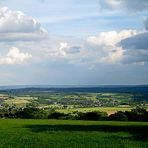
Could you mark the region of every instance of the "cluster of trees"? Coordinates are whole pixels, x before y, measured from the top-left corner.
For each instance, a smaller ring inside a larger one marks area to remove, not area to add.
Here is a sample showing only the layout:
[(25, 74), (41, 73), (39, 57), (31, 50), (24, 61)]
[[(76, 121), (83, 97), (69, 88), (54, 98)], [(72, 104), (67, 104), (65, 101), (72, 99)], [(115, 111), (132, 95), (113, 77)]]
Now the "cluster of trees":
[(64, 113), (58, 112), (54, 110), (45, 110), (38, 108), (30, 106), (31, 107), (19, 108), (20, 109), (13, 108), (1, 109), (0, 112), (0, 118), (13, 118), (32, 119), (64, 119), (83, 120), (87, 120), (106, 121), (111, 121), (109, 120), (116, 121), (148, 121), (148, 113), (145, 108), (141, 107), (138, 107), (129, 111), (124, 111), (126, 112), (119, 111), (115, 113), (108, 116), (109, 115), (105, 112), (95, 111), (84, 112), (80, 112), (76, 111), (72, 113)]
[(88, 120), (105, 121), (148, 121), (148, 113), (146, 109), (142, 107), (135, 107), (137, 108), (130, 110), (132, 111), (124, 111), (126, 112), (119, 111), (113, 114), (109, 115), (105, 112), (96, 111), (82, 112), (74, 112), (71, 114), (66, 114), (58, 112), (52, 112), (48, 117), (48, 118), (53, 119), (67, 119), (84, 120)]
[(47, 119), (48, 117), (48, 112), (42, 109), (38, 109), (40, 108), (29, 106), (31, 107), (27, 106), (29, 107), (21, 108), (17, 108), (19, 109), (11, 107), (7, 109), (5, 108), (6, 109), (1, 109), (0, 112), (0, 117), (3, 118), (15, 118), (30, 119)]
[(132, 111), (124, 111), (126, 112), (119, 111), (113, 114), (112, 113), (109, 117), (108, 116), (109, 120), (120, 121), (148, 121), (148, 113), (146, 109), (142, 107), (135, 107), (137, 108), (130, 110)]

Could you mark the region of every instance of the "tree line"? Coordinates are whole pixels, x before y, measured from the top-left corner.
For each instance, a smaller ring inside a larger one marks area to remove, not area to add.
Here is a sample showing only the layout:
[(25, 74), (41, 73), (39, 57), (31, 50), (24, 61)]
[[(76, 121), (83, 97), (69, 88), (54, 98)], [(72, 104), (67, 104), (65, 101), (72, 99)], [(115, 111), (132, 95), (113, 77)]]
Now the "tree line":
[(146, 109), (147, 108), (139, 107), (134, 108), (130, 111), (128, 111), (122, 112), (124, 111), (119, 111), (110, 115), (109, 116), (106, 112), (94, 111), (83, 112), (75, 111), (71, 113), (64, 113), (53, 110), (55, 109), (47, 110), (31, 106), (26, 106), (28, 107), (20, 108), (11, 107), (5, 108), (1, 108), (0, 111), (0, 118), (11, 118), (30, 119), (58, 119), (69, 120), (67, 119), (76, 120), (86, 120), (105, 121), (148, 121), (148, 113)]

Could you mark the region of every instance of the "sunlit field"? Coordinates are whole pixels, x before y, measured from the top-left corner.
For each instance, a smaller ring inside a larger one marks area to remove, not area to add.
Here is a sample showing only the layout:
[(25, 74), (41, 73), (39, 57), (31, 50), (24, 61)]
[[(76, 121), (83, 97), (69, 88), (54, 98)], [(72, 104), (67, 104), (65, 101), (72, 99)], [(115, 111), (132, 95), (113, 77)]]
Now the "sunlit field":
[(67, 109), (58, 109), (57, 111), (65, 113), (70, 113), (78, 111), (79, 112), (83, 112), (96, 111), (105, 112), (109, 115), (114, 113), (118, 111), (124, 111), (122, 112), (127, 111), (129, 111), (133, 108), (129, 107), (93, 107), (91, 108), (81, 108)]

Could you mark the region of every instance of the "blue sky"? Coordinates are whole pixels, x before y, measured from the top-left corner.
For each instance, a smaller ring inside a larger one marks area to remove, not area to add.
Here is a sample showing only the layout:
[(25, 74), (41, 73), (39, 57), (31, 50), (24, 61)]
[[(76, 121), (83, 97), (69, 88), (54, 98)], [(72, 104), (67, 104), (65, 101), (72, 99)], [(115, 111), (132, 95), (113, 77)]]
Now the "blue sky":
[(62, 85), (105, 85), (110, 84), (114, 85), (121, 84), (148, 84), (148, 42), (147, 44), (148, 36), (148, 0), (90, 0), (30, 0), (22, 1), (24, 0), (0, 0), (0, 72), (0, 85), (33, 85), (37, 84)]
[(33, 0), (29, 1), (29, 0), (24, 1), (20, 0), (12, 0), (14, 1), (8, 0), (0, 2), (5, 6), (7, 6), (13, 10), (19, 10), (36, 19), (50, 32), (54, 34), (63, 35), (83, 36), (96, 34), (101, 31), (105, 31), (125, 29), (143, 29), (143, 23), (144, 17), (147, 17), (145, 13), (136, 14), (132, 12), (122, 12), (118, 13), (110, 11), (103, 10), (98, 0), (64, 0), (58, 1), (60, 0)]

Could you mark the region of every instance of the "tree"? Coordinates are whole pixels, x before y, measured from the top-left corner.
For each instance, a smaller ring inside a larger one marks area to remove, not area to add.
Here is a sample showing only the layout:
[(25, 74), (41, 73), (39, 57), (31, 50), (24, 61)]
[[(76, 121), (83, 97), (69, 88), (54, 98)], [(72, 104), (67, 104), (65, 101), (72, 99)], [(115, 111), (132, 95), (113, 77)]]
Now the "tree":
[(83, 120), (103, 120), (107, 118), (107, 113), (103, 112), (95, 111), (91, 111), (93, 112), (84, 112), (86, 113), (79, 112), (78, 115), (78, 119)]
[(127, 121), (128, 119), (127, 115), (123, 112), (121, 111), (119, 111), (115, 113), (110, 115), (109, 118), (109, 120), (120, 121)]

